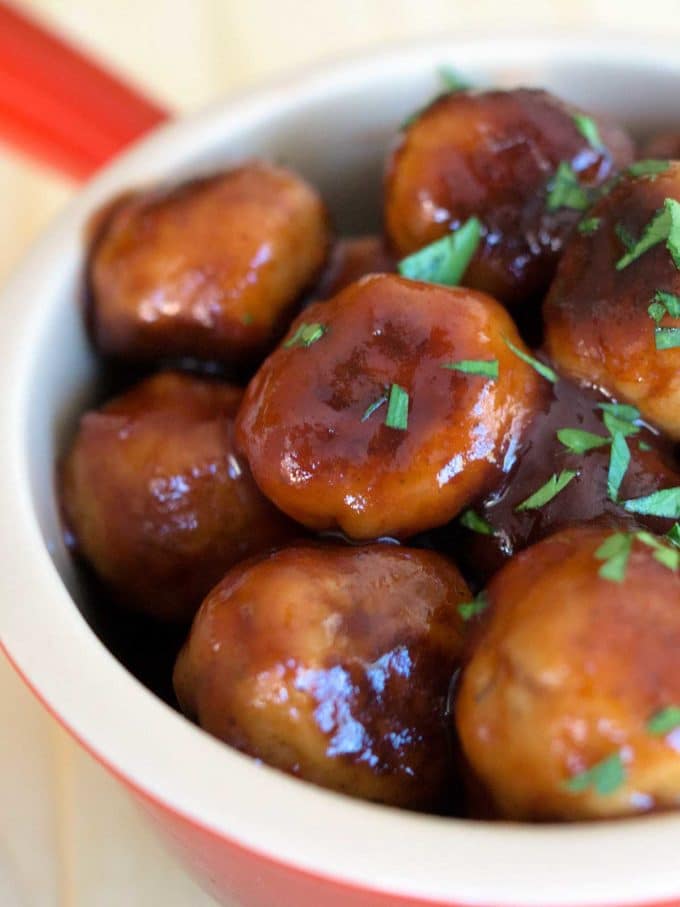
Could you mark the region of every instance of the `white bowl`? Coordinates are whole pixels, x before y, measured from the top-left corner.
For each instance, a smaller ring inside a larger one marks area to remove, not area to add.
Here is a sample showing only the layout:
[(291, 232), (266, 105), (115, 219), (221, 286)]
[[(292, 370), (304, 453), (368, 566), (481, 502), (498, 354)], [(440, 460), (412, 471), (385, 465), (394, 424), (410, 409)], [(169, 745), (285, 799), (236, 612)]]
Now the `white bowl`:
[(260, 765), (207, 736), (151, 694), (99, 642), (78, 608), (78, 582), (62, 543), (53, 485), (54, 457), (92, 390), (97, 365), (85, 339), (79, 306), (86, 220), (99, 205), (122, 190), (152, 180), (182, 178), (256, 153), (292, 164), (322, 189), (343, 230), (365, 230), (378, 224), (382, 161), (397, 123), (437, 91), (436, 66), (448, 63), (479, 84), (544, 86), (585, 107), (610, 113), (638, 131), (680, 125), (680, 55), (675, 45), (625, 38), (509, 37), (441, 41), (384, 52), (317, 71), (225, 103), (159, 130), (95, 179), (42, 238), (0, 296), (0, 458), (3, 565), (0, 575), (0, 627), (4, 646), (19, 671), (58, 720), (142, 799), (166, 835), (173, 838), (194, 870), (218, 896), (237, 895), (244, 904), (264, 907), (397, 904), (586, 905), (647, 904), (680, 900), (680, 814), (587, 825), (539, 826), (482, 823), (415, 815), (348, 799), (300, 782)]

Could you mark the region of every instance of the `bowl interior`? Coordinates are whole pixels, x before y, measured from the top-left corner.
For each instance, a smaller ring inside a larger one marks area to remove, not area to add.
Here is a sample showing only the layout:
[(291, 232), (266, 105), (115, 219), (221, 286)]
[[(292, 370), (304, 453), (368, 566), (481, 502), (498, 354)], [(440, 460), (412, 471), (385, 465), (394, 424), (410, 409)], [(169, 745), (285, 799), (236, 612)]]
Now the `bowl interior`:
[[(11, 656), (44, 700), (93, 751), (148, 794), (243, 844), (312, 870), (403, 893), (499, 904), (624, 903), (665, 898), (680, 893), (676, 864), (680, 819), (670, 817), (583, 828), (535, 829), (411, 816), (341, 798), (264, 769), (215, 742), (158, 702), (112, 658), (89, 627), (107, 635), (63, 545), (54, 488), (54, 463), (86, 402), (98, 393), (99, 371), (83, 330), (80, 307), (85, 227), (91, 212), (117, 192), (155, 180), (176, 180), (257, 155), (290, 165), (320, 187), (340, 233), (364, 233), (380, 228), (381, 167), (399, 122), (440, 90), (436, 68), (447, 63), (478, 85), (541, 86), (583, 106), (623, 121), (638, 135), (679, 122), (680, 64), (673, 46), (637, 47), (634, 40), (505, 37), (419, 45), (358, 60), (283, 83), (165, 128), (126, 155), (91, 184), (35, 249), (2, 296), (4, 335), (2, 341), (0, 473), (7, 479), (1, 502), (8, 519), (5, 540), (13, 554), (4, 579), (1, 609), (3, 640)], [(637, 863), (636, 878), (620, 878), (602, 855), (610, 845), (620, 868), (627, 855)], [(281, 822), (290, 805), (289, 816), (304, 810), (308, 823)], [(498, 878), (482, 869), (490, 857), (504, 869)], [(255, 802), (248, 794), (255, 784), (262, 793)], [(314, 834), (315, 817), (328, 834)], [(233, 783), (216, 785), (227, 771)]]

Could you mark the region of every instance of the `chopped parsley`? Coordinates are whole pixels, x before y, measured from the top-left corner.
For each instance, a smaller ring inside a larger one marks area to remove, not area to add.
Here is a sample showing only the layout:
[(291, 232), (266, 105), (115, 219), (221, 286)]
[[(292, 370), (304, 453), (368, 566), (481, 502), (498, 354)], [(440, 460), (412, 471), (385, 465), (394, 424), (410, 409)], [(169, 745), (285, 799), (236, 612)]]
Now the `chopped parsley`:
[(442, 368), (454, 371), (458, 371), (466, 374), (486, 377), (494, 380), (498, 378), (499, 372), (499, 365), (498, 360), (461, 360), (456, 362), (443, 364)]
[(574, 114), (572, 118), (578, 130), (592, 148), (601, 152), (604, 148), (597, 125), (592, 118), (584, 114)]
[(657, 290), (655, 294), (654, 300), (648, 309), (648, 314), (658, 325), (666, 314), (673, 318), (680, 318), (680, 297), (671, 293), (665, 291)]
[(645, 176), (652, 176), (666, 171), (671, 163), (667, 160), (653, 159), (647, 159), (638, 161), (629, 166), (627, 172), (634, 177)]
[(619, 222), (615, 226), (614, 231), (617, 237), (628, 252), (632, 250), (636, 243), (635, 237), (632, 234), (623, 224)]
[(612, 403), (601, 403), (597, 405), (604, 413), (603, 419), (606, 426), (612, 437), (619, 433), (625, 437), (636, 434), (640, 431), (640, 427), (636, 424), (640, 417), (639, 411), (634, 407), (628, 404)]
[(621, 787), (625, 780), (625, 769), (620, 751), (595, 764), (591, 768), (576, 775), (566, 781), (564, 785), (571, 793), (583, 793), (592, 787), (599, 796), (606, 796), (614, 793)]
[(521, 350), (507, 338), (503, 337), (504, 342), (513, 353), (519, 358), (534, 369), (541, 376), (552, 383), (558, 382), (558, 377), (555, 371), (537, 359)]
[(680, 519), (680, 486), (661, 490), (640, 498), (623, 501), (622, 505), (627, 512), (662, 517), (673, 519)]
[(604, 446), (611, 443), (611, 439), (580, 429), (566, 428), (558, 430), (557, 435), (560, 442), (571, 452), (577, 454), (582, 454), (590, 450)]
[(484, 518), (479, 515), (472, 509), (468, 509), (460, 517), (460, 524), (465, 527), (476, 533), (488, 536), (493, 536), (495, 532), (493, 528)]
[(598, 217), (589, 217), (581, 220), (577, 226), (577, 230), (581, 235), (589, 236), (595, 233), (599, 228), (602, 222), (602, 218)]
[(417, 280), (449, 286), (454, 286), (459, 283), (478, 247), (481, 236), (481, 222), (475, 217), (471, 217), (455, 231), (401, 260), (398, 265), (398, 270), (401, 275), (412, 280)]
[(385, 393), (367, 407), (361, 419), (361, 422), (365, 422), (383, 405), (387, 402), (388, 398), (387, 392)]
[(562, 161), (548, 184), (547, 210), (553, 212), (561, 208), (567, 208), (580, 211), (587, 209), (590, 204), (589, 194), (581, 185), (570, 163)]
[(680, 328), (672, 327), (661, 327), (657, 326), (655, 329), (655, 345), (657, 350), (664, 350), (680, 348)]
[(677, 572), (680, 567), (680, 551), (667, 540), (662, 538), (661, 539), (646, 530), (641, 530), (635, 533), (635, 538), (653, 550), (653, 557), (664, 566), (673, 572)]
[(680, 706), (676, 705), (670, 705), (653, 714), (646, 724), (646, 728), (649, 733), (654, 736), (664, 736), (680, 727)]
[(607, 484), (608, 496), (613, 501), (617, 501), (622, 482), (630, 464), (631, 455), (624, 435), (617, 432), (613, 437), (610, 453), (610, 458), (608, 471)]
[(409, 395), (404, 389), (397, 384), (392, 384), (390, 388), (388, 403), (388, 408), (384, 424), (390, 428), (405, 431), (408, 426)]
[(618, 532), (608, 537), (595, 552), (595, 558), (604, 562), (597, 574), (602, 578), (613, 582), (622, 583), (625, 578), (628, 563), (632, 549), (633, 535), (625, 532)]
[(485, 611), (488, 607), (489, 603), (485, 592), (481, 591), (473, 601), (462, 603), (458, 605), (458, 611), (463, 620), (467, 621), (477, 616)]
[(665, 537), (670, 543), (680, 548), (680, 523), (676, 522), (672, 528), (668, 532)]
[(641, 440), (638, 443), (638, 447), (641, 452), (649, 452), (653, 450), (652, 446), (646, 442), (645, 442)]
[(524, 501), (515, 507), (516, 511), (534, 510), (540, 508), (555, 498), (560, 492), (564, 490), (579, 473), (573, 470), (564, 470), (559, 474), (554, 474), (544, 485), (531, 495)]
[(437, 73), (446, 93), (455, 93), (466, 90), (472, 87), (470, 83), (463, 77), (452, 67), (448, 65), (443, 65), (438, 68)]
[(676, 266), (680, 269), (680, 203), (672, 198), (665, 198), (663, 208), (659, 209), (644, 229), (640, 238), (616, 263), (616, 269), (621, 271), (650, 249), (664, 241)]
[(308, 324), (303, 322), (298, 327), (293, 335), (283, 343), (284, 348), (290, 348), (298, 346), (308, 348), (322, 338), (328, 329), (320, 323), (314, 323)]

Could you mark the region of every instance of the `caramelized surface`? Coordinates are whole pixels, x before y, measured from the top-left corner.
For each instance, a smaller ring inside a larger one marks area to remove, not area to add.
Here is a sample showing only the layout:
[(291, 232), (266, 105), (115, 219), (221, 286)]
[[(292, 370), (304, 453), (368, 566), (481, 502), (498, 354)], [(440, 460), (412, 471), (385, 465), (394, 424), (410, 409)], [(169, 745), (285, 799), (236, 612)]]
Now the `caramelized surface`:
[(175, 688), (183, 709), (211, 733), (261, 760), (312, 782), (372, 800), (412, 808), (440, 809), (452, 783), (442, 714), (450, 677), (456, 666), (462, 642), (462, 625), (455, 606), (470, 595), (456, 568), (437, 554), (379, 545), (362, 547), (293, 547), (237, 567), (210, 593), (200, 610), (175, 668)]
[(546, 92), (528, 88), (511, 91), (462, 91), (439, 98), (406, 129), (388, 162), (386, 177), (386, 231), (399, 257), (418, 250), (475, 216), (483, 223), (484, 237), (465, 275), (465, 285), (485, 291), (511, 306), (522, 305), (539, 297), (548, 287), (564, 242), (583, 213), (566, 207), (552, 212), (547, 209), (548, 184), (562, 161), (570, 164), (584, 186), (596, 187), (632, 160), (632, 143), (622, 130), (597, 120), (604, 150), (593, 149), (577, 128), (572, 116), (577, 111)]
[[(238, 419), (238, 439), (260, 488), (280, 509), (313, 529), (340, 529), (352, 538), (403, 537), (447, 522), (464, 506), (499, 482), (503, 469), (515, 459), (526, 425), (543, 400), (543, 382), (530, 367), (515, 357), (502, 338), (523, 345), (507, 312), (491, 298), (468, 290), (446, 288), (385, 275), (364, 278), (329, 301), (310, 306), (288, 331), (291, 339), (301, 324), (320, 324), (326, 333), (310, 346), (280, 346), (265, 362), (249, 386)], [(387, 402), (369, 415), (369, 410), (396, 383), (409, 394), (407, 430), (386, 426)], [(499, 363), (499, 380), (448, 370), (442, 366), (462, 360), (493, 360)]]
[[(648, 731), (647, 721), (662, 709), (680, 702), (680, 575), (660, 564), (650, 547), (635, 541), (623, 584), (598, 576), (602, 563), (594, 554), (612, 533), (612, 529), (576, 528), (555, 535), (518, 556), (495, 577), (488, 589), (489, 608), (459, 685), (455, 711), (456, 728), (469, 763), (501, 816), (514, 819), (576, 819), (619, 816), (680, 805), (680, 734), (676, 731), (658, 737)], [(568, 789), (565, 782), (618, 753), (626, 770), (623, 783), (605, 795), (590, 786), (580, 793)]]

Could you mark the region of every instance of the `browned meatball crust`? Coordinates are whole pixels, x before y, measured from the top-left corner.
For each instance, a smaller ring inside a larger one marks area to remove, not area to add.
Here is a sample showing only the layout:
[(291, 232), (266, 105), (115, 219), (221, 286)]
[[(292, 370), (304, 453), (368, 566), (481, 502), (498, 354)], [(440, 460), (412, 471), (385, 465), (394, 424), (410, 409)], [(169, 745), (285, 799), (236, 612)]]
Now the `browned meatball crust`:
[[(673, 295), (680, 293), (680, 272), (668, 247), (665, 236), (629, 263), (624, 264), (628, 249), (642, 240), (647, 226), (665, 209), (666, 200), (676, 203), (680, 198), (680, 163), (671, 163), (663, 173), (622, 179), (588, 214), (597, 227), (591, 232), (574, 236), (565, 252), (544, 307), (547, 350), (563, 372), (579, 381), (603, 388), (616, 397), (634, 404), (646, 418), (675, 439), (680, 439), (680, 344), (674, 348), (658, 348), (657, 324), (648, 311), (659, 291)], [(665, 313), (657, 323), (661, 332), (680, 327), (680, 319)]]
[[(605, 542), (612, 546), (613, 529), (583, 527), (562, 531), (518, 555), (494, 578), (487, 591), (489, 606), (460, 682), (455, 707), (456, 728), (467, 760), (501, 816), (514, 819), (565, 820), (616, 816), (680, 806), (680, 726), (671, 720), (675, 709), (680, 717), (680, 573), (658, 559), (658, 549), (628, 535), (631, 546), (619, 580), (600, 574), (615, 566), (601, 548)], [(666, 558), (673, 558), (672, 547), (656, 539), (657, 545), (665, 545)]]
[[(506, 458), (513, 459), (525, 427), (543, 398), (543, 380), (507, 347), (504, 338), (523, 346), (506, 309), (483, 294), (382, 275), (365, 277), (329, 301), (310, 306), (290, 328), (287, 341), (266, 360), (248, 388), (238, 419), (238, 443), (246, 454), (258, 486), (279, 508), (312, 529), (339, 529), (352, 538), (404, 537), (450, 520), (466, 504), (499, 481)], [(497, 379), (449, 368), (470, 359), (498, 365)], [(314, 342), (306, 343), (302, 330), (308, 330)]]
[(440, 97), (407, 128), (388, 162), (386, 178), (386, 231), (398, 255), (404, 256), (420, 249), (475, 216), (482, 222), (483, 238), (463, 278), (464, 285), (485, 291), (511, 306), (538, 298), (548, 287), (564, 242), (583, 212), (563, 205), (552, 211), (548, 203), (549, 186), (561, 164), (569, 164), (584, 188), (598, 187), (633, 158), (632, 142), (622, 130), (594, 119), (602, 146), (594, 147), (580, 131), (573, 116), (581, 113), (543, 90), (462, 91)]
[(109, 219), (100, 225), (89, 267), (91, 298), (90, 320), (96, 345), (103, 353), (135, 359), (156, 359), (187, 356), (230, 363), (250, 360), (273, 344), (302, 291), (311, 284), (325, 261), (329, 238), (325, 210), (317, 191), (289, 170), (260, 162), (253, 162), (208, 178), (191, 181), (176, 187), (132, 194), (112, 208)]
[(78, 550), (112, 588), (117, 599), (126, 606), (163, 619), (190, 620), (205, 595), (231, 565), (248, 556), (289, 538), (296, 529), (259, 493), (244, 459), (234, 450), (234, 417), (243, 393), (239, 388), (167, 371), (146, 380), (99, 409), (87, 412), (81, 419), (77, 434), (60, 470), (60, 495), (66, 523)]
[(265, 762), (314, 783), (371, 800), (411, 808), (438, 809), (451, 784), (443, 716), (449, 682), (462, 646), (462, 622), (455, 607), (470, 594), (453, 564), (435, 554), (387, 545), (356, 547), (293, 547), (234, 568), (208, 596), (196, 617), (188, 642), (178, 658), (173, 681), (182, 709), (210, 733)]

